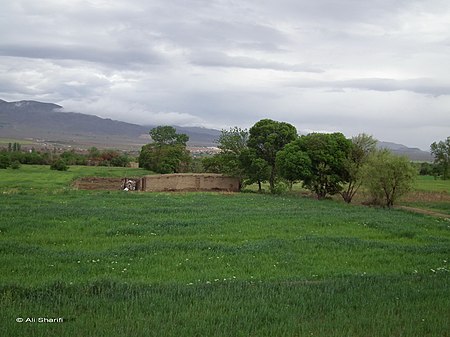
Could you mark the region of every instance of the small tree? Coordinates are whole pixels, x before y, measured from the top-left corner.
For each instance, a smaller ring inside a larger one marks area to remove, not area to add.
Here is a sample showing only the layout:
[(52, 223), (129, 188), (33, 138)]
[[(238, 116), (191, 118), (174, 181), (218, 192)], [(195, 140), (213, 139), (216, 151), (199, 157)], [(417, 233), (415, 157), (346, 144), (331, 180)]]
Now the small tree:
[(371, 153), (373, 153), (376, 149), (377, 140), (366, 134), (362, 133), (357, 136), (352, 138), (352, 145), (349, 154), (344, 163), (346, 170), (346, 175), (345, 179), (347, 183), (343, 190), (340, 193), (346, 203), (350, 203), (362, 184), (363, 166), (367, 161)]
[(391, 208), (399, 197), (408, 192), (411, 188), (417, 173), (415, 168), (409, 161), (407, 157), (396, 156), (386, 149), (382, 149), (374, 152), (369, 158), (365, 167), (364, 178), (364, 184), (367, 188), (372, 198), (373, 203), (382, 205)]
[(432, 143), (430, 147), (432, 155), (435, 157), (434, 162), (439, 168), (442, 173), (441, 177), (445, 180), (449, 178), (450, 172), (450, 135), (445, 141), (441, 141), (437, 143), (436, 142)]

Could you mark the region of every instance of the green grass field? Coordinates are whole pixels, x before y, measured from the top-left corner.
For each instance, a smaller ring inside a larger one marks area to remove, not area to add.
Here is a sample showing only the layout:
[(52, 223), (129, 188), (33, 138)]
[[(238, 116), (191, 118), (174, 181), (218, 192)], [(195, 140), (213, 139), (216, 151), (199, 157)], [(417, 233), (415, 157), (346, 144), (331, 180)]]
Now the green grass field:
[(450, 218), (450, 180), (446, 180), (436, 179), (430, 176), (418, 176), (413, 191), (400, 200), (400, 204), (406, 206), (418, 208), (446, 215)]
[(450, 194), (450, 180), (447, 180), (437, 179), (431, 176), (418, 176), (416, 180), (415, 187), (414, 185), (415, 190), (433, 192), (445, 192)]
[[(0, 170), (0, 318), (0, 336), (328, 336), (449, 336), (450, 294), (450, 221), (396, 210), (388, 210), (349, 205), (331, 200), (322, 201), (291, 195), (275, 196), (251, 193), (160, 193), (89, 191), (75, 191), (68, 186), (75, 177), (90, 175), (134, 176), (148, 174), (141, 170), (73, 167), (67, 172), (50, 171), (47, 167), (23, 166), (20, 170)], [(64, 323), (19, 323), (16, 318), (64, 318)]]

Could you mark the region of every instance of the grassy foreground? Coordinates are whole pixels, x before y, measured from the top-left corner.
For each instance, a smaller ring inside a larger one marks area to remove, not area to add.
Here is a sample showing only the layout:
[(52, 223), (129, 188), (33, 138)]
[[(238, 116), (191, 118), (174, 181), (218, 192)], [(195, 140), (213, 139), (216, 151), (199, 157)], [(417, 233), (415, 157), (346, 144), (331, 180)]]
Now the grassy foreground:
[[(291, 196), (274, 196), (253, 194), (183, 193), (143, 193), (76, 191), (61, 187), (72, 179), (67, 172), (51, 172), (47, 180), (30, 182), (28, 186), (11, 187), (12, 181), (22, 181), (32, 172), (39, 174), (40, 168), (0, 171), (0, 314), (0, 336), (371, 336), (448, 336), (450, 279), (448, 262), (450, 249), (450, 222), (397, 210), (384, 210)], [(60, 318), (64, 319), (63, 323), (16, 322), (16, 318)]]

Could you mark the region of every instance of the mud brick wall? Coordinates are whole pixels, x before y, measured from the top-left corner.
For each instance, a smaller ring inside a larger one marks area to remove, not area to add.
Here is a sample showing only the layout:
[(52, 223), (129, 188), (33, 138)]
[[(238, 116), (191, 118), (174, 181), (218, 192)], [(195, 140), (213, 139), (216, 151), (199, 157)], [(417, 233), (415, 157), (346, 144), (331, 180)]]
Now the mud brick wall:
[(142, 178), (141, 185), (141, 189), (144, 191), (222, 191), (239, 192), (239, 181), (237, 178), (229, 177), (218, 174), (166, 174), (162, 175), (146, 176)]

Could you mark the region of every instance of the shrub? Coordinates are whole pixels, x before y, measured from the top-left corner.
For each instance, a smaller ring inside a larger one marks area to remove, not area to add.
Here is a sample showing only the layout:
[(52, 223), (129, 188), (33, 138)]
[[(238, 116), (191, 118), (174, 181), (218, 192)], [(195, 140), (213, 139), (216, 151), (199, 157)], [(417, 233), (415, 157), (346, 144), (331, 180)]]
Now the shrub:
[(64, 160), (58, 159), (51, 164), (50, 169), (53, 170), (63, 171), (67, 171), (69, 167), (67, 165)]
[(11, 168), (14, 169), (19, 169), (21, 166), (20, 162), (16, 160), (11, 163)]
[(364, 183), (368, 189), (373, 203), (384, 206), (392, 207), (397, 199), (411, 189), (415, 177), (417, 173), (415, 168), (406, 157), (400, 157), (393, 154), (389, 151), (384, 149), (373, 153), (369, 159), (365, 168)]

